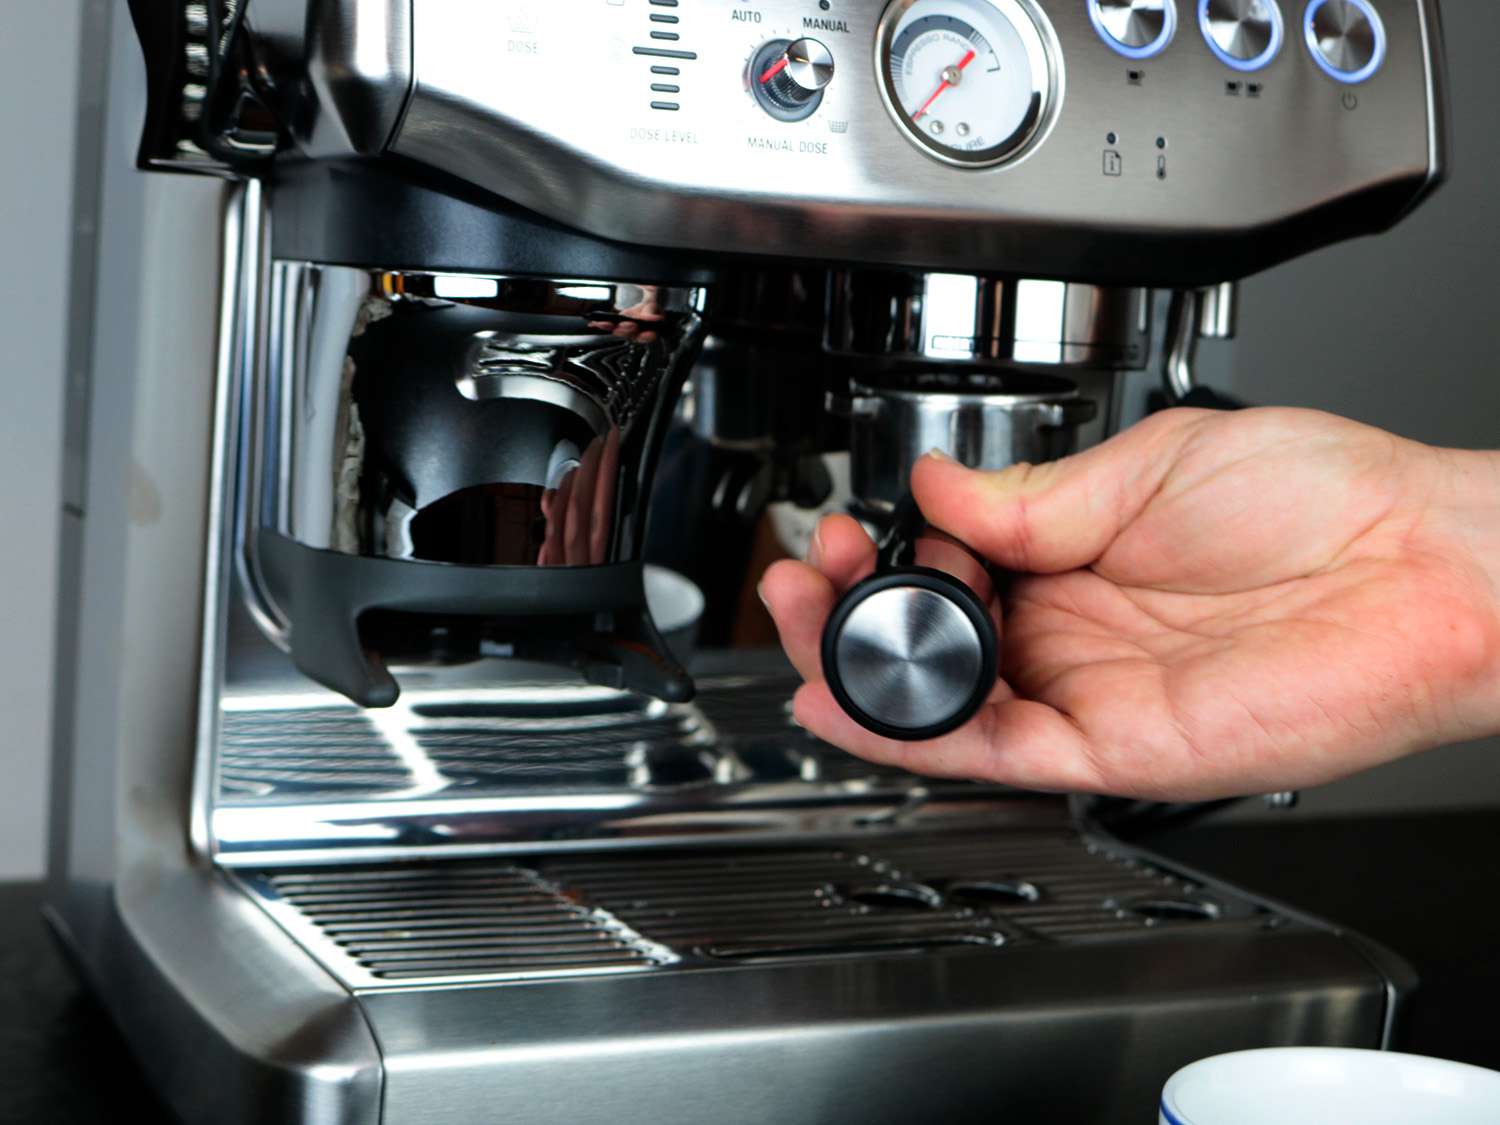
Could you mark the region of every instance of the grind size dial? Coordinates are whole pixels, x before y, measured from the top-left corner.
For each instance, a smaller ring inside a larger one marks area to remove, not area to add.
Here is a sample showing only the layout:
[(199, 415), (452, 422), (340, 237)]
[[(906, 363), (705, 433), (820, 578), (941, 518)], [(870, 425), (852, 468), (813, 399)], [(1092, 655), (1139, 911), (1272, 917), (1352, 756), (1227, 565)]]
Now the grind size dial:
[(906, 136), (934, 158), (962, 167), (990, 167), (1020, 158), (1041, 135), (1056, 106), (1061, 90), (1060, 66), (1047, 19), (1029, 0), (893, 0), (882, 18), (877, 35), (877, 67), (886, 106)]

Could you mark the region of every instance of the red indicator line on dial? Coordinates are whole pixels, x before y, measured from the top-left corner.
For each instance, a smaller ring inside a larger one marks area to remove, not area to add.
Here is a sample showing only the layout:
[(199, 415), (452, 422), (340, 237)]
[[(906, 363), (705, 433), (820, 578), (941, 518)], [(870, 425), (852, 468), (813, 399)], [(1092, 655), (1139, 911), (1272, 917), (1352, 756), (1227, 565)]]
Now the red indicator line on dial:
[(761, 74), (758, 80), (760, 84), (764, 84), (779, 73), (789, 65), (790, 59), (784, 55), (779, 61), (770, 67)]
[[(936, 89), (913, 115), (912, 120), (915, 121), (921, 118), (944, 91), (952, 85), (947, 78), (944, 78)], [(956, 66), (956, 71), (961, 72), (976, 58), (976, 50), (970, 49)]]

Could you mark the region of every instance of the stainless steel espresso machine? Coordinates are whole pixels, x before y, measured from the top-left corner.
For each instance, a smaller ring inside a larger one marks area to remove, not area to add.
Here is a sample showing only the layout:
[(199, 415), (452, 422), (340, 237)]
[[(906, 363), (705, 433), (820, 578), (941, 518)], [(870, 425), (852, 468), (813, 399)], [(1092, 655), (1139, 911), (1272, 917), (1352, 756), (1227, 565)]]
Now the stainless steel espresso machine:
[[(1126, 377), (1161, 361), (1174, 399), (1188, 395), (1195, 339), (1233, 334), (1232, 282), (1287, 258), (1392, 225), (1441, 180), (1445, 161), (1442, 59), (1436, 0), (131, 0), (149, 88), (141, 168), (222, 176), (221, 292), (179, 316), (216, 320), (219, 365), (191, 389), (136, 370), (138, 420), (177, 409), (185, 464), (207, 484), (207, 502), (137, 519), (106, 507), (79, 508), (66, 545), (86, 576), (102, 566), (131, 576), (126, 605), (85, 596), (65, 628), (50, 921), (168, 1101), (185, 1121), (374, 1123), (1012, 1120), (1144, 1121), (1173, 1069), (1215, 1051), (1274, 1044), (1383, 1045), (1411, 981), (1399, 959), (1350, 933), (1160, 861), (1111, 837), (1065, 797), (927, 779), (851, 759), (793, 726), (786, 704), (795, 683), (752, 596), (757, 575), (821, 509), (848, 508), (886, 540), (876, 582), (831, 622), (823, 659), (851, 715), (895, 737), (917, 739), (960, 722), (995, 681), (989, 576), (922, 528), (905, 495), (910, 461), (933, 445), (985, 467), (1057, 456), (1106, 436), (1130, 414)], [(114, 636), (123, 689), (109, 696), (76, 667)], [(187, 603), (190, 629), (169, 629), (151, 607)]]

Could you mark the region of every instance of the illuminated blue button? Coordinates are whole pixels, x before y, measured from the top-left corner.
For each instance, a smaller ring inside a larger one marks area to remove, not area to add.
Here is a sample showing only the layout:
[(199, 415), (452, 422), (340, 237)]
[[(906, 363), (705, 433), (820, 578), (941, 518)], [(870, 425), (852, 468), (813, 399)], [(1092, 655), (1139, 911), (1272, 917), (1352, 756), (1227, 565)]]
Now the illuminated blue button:
[(1343, 83), (1356, 84), (1367, 80), (1379, 70), (1385, 58), (1387, 43), (1386, 33), (1378, 12), (1368, 0), (1312, 0), (1307, 9), (1304, 21), (1305, 41), (1313, 59), (1326, 74)]
[(1284, 40), (1284, 23), (1280, 9), (1275, 0), (1199, 0), (1198, 12), (1200, 28), (1208, 46), (1221, 61), (1237, 71), (1252, 72), (1264, 68), (1278, 55)]
[(1087, 0), (1091, 21), (1103, 42), (1122, 56), (1136, 61), (1150, 58), (1164, 51), (1174, 37), (1177, 25), (1176, 0)]

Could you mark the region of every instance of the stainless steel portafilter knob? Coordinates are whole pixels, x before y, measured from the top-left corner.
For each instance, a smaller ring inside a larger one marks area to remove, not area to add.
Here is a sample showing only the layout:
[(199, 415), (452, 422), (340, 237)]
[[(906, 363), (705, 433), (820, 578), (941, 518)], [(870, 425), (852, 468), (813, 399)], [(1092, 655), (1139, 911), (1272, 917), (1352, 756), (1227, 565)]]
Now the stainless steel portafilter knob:
[(940, 571), (915, 566), (881, 571), (853, 587), (836, 605), (822, 636), (822, 660), (825, 679), (840, 706), (862, 726), (885, 737), (907, 741), (929, 740), (951, 732), (973, 716), (989, 695), (997, 679), (997, 638), (994, 624), (981, 600), (960, 580)]

